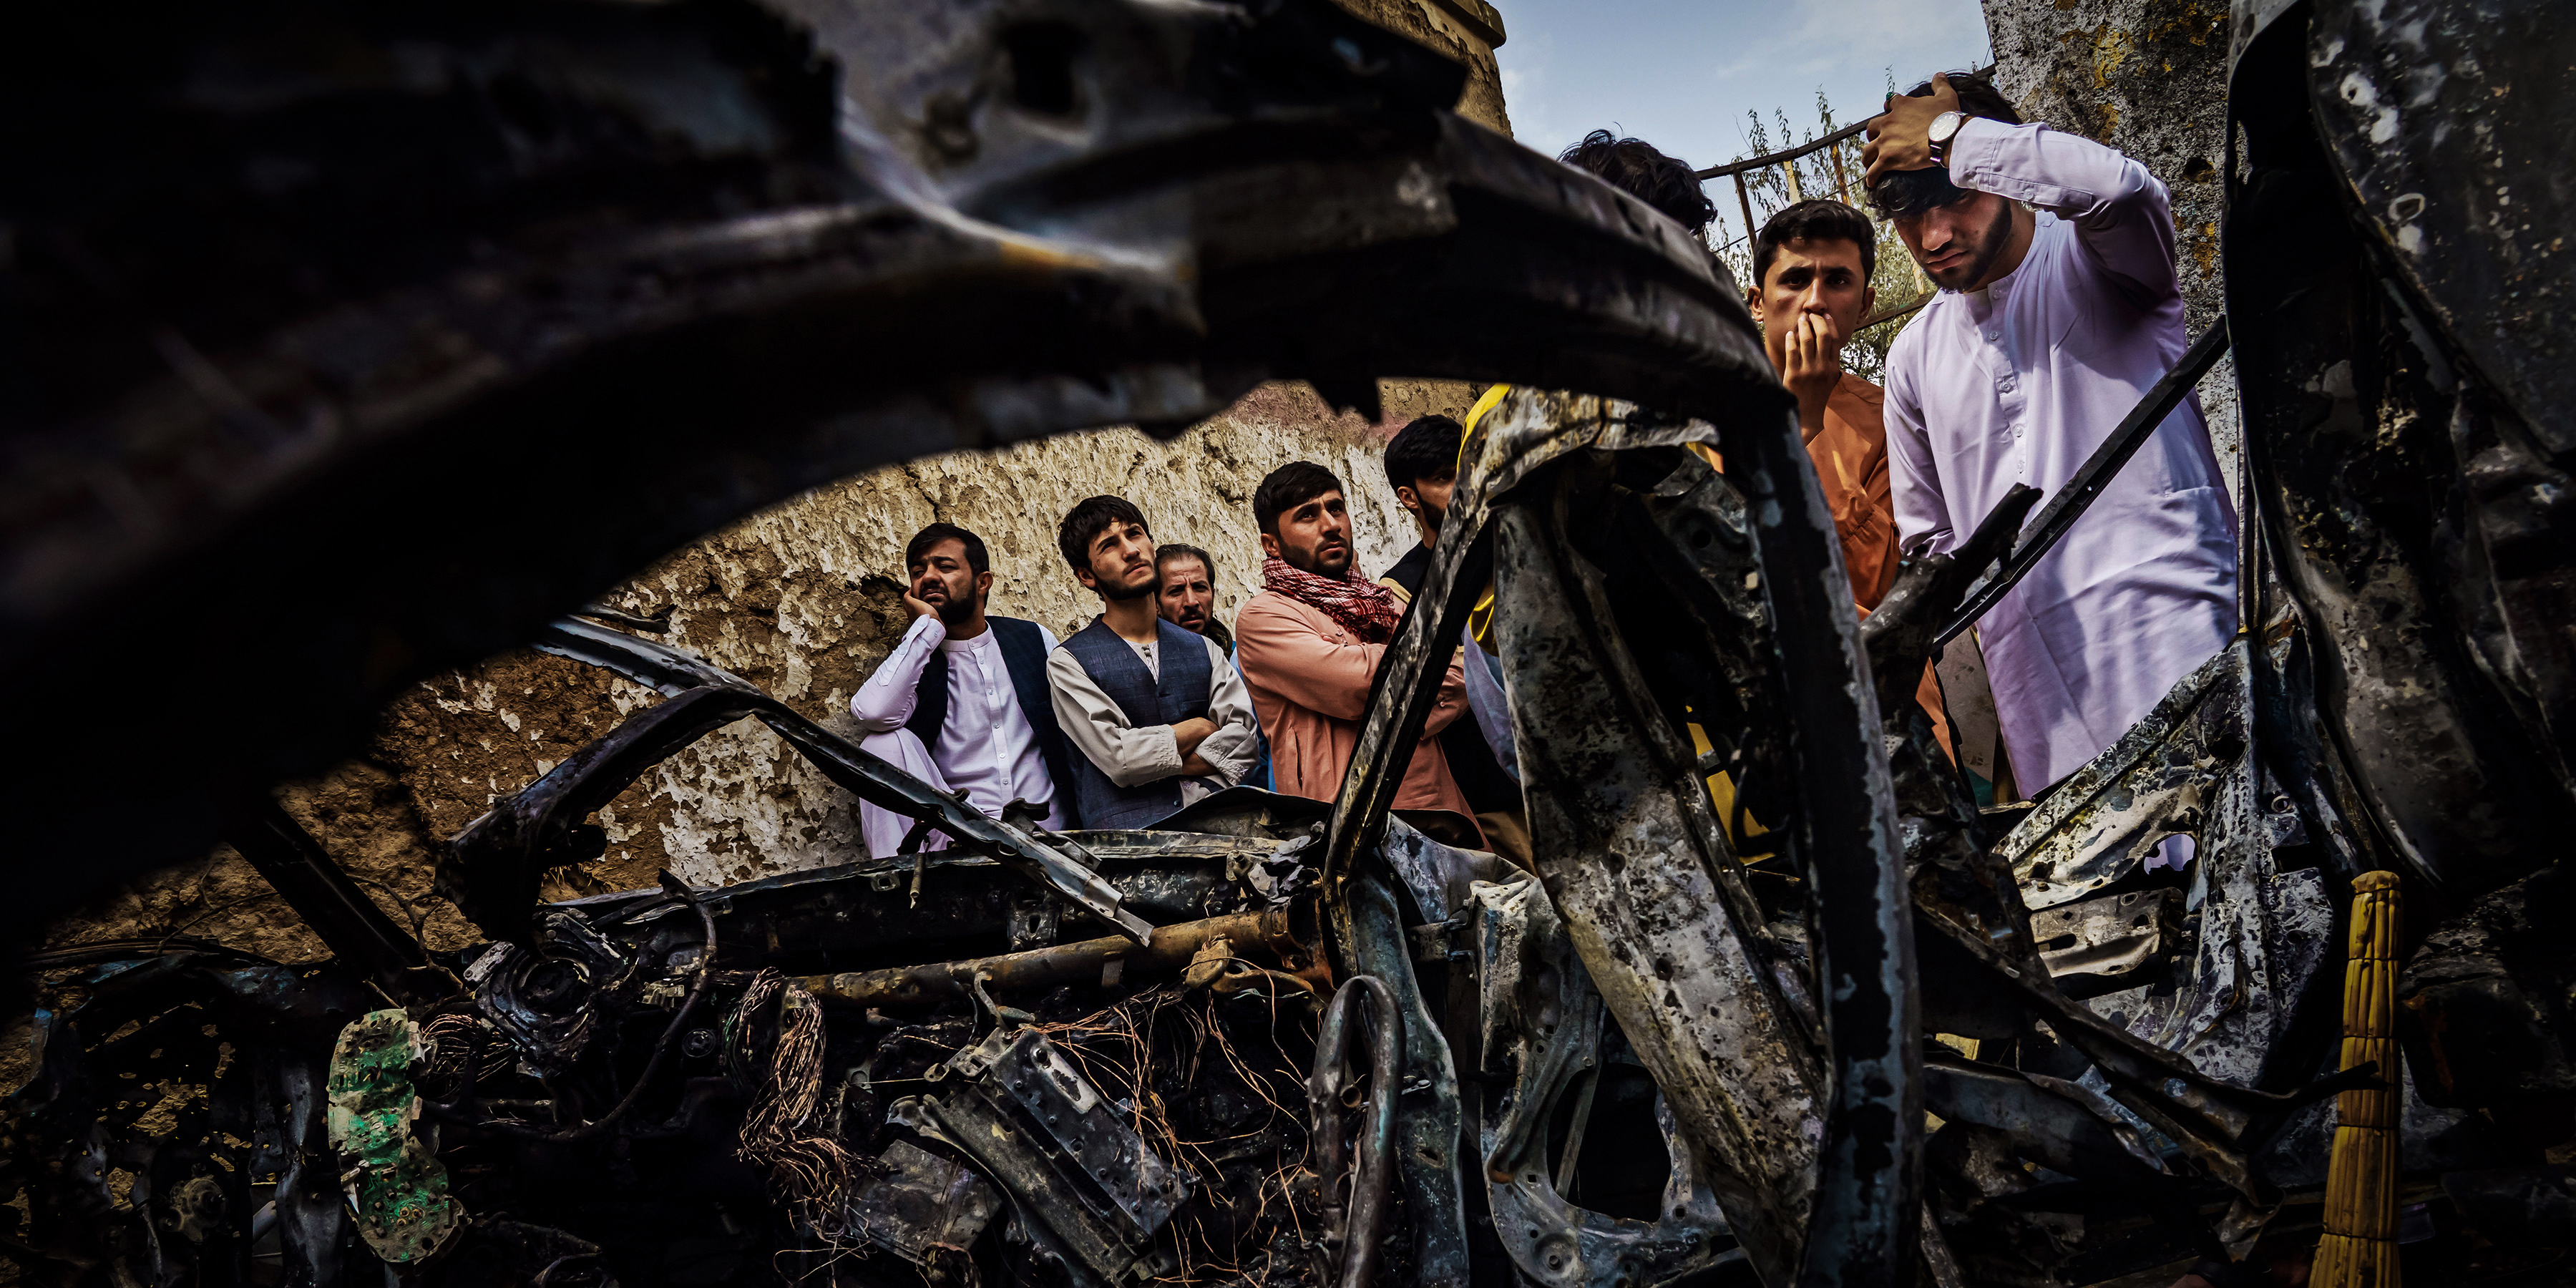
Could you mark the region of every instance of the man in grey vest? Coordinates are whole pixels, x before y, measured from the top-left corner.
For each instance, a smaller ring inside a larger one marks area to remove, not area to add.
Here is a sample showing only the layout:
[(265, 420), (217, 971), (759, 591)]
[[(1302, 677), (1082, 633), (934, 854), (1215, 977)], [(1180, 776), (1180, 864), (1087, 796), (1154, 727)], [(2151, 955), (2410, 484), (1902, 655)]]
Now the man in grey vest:
[[(1078, 826), (1069, 759), (1049, 696), (1045, 664), (1057, 641), (1044, 627), (1026, 620), (986, 615), (984, 608), (993, 580), (986, 546), (974, 533), (947, 523), (933, 523), (914, 536), (905, 554), (909, 582), (903, 601), (914, 620), (906, 635), (851, 699), (851, 710), (866, 737), (861, 746), (943, 791), (963, 790), (973, 807), (995, 818), (1015, 799), (1032, 805), (1043, 826), (1059, 830)], [(895, 854), (914, 821), (861, 802), (861, 829), (872, 857)], [(945, 836), (934, 832), (924, 842), (925, 850), (944, 847)]]
[(1067, 742), (1079, 811), (1088, 829), (1144, 827), (1209, 793), (1240, 783), (1258, 760), (1257, 727), (1248, 691), (1220, 644), (1161, 619), (1157, 613), (1158, 574), (1152, 537), (1141, 512), (1122, 498), (1097, 495), (1078, 504), (1059, 525), (1059, 548), (1081, 584), (1102, 596), (1103, 613), (1053, 651), (1047, 663), (1054, 711)]

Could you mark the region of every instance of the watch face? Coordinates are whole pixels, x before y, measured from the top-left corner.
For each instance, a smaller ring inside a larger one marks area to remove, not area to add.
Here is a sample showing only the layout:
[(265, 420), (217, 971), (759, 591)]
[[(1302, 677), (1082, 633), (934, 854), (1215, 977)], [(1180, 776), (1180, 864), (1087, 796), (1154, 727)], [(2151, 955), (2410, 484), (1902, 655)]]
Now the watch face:
[(1930, 140), (1937, 143), (1946, 143), (1960, 127), (1964, 119), (1962, 114), (1955, 112), (1946, 112), (1936, 116), (1926, 132)]

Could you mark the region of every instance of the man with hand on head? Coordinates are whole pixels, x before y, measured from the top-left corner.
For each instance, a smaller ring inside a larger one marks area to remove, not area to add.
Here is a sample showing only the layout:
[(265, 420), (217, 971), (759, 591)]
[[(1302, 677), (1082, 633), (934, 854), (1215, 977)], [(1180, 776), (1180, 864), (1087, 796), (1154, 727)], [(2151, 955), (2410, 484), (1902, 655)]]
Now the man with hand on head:
[[(1300, 461), (1280, 467), (1261, 481), (1252, 502), (1265, 556), (1262, 591), (1248, 600), (1236, 618), (1238, 656), (1270, 744), (1279, 791), (1321, 800), (1336, 799), (1354, 751), (1376, 672), (1403, 612), (1391, 593), (1353, 568), (1352, 530), (1343, 485), (1323, 466)], [(1452, 777), (1437, 735), (1466, 713), (1461, 662), (1455, 658), (1392, 804), (1398, 809), (1444, 809), (1472, 819), (1473, 811)]]
[[(1772, 217), (1756, 235), (1753, 250), (1755, 285), (1747, 290), (1748, 308), (1763, 328), (1765, 352), (1798, 404), (1800, 430), (1838, 533), (1855, 602), (1864, 614), (1875, 609), (1894, 584), (1899, 559), (1881, 389), (1842, 368), (1842, 349), (1874, 306), (1875, 228), (1862, 212), (1838, 201), (1810, 200), (1794, 204)], [(1928, 668), (1916, 694), (1945, 750), (1950, 743), (1938, 684)]]
[[(942, 791), (964, 790), (972, 807), (995, 818), (1015, 799), (1029, 802), (1047, 829), (1076, 827), (1071, 773), (1047, 684), (1046, 660), (1057, 641), (1035, 622), (985, 614), (992, 579), (986, 545), (973, 532), (935, 522), (912, 537), (905, 554), (909, 582), (902, 601), (914, 620), (902, 640), (852, 698), (849, 706), (864, 736), (861, 747)], [(860, 802), (861, 827), (870, 855), (893, 856), (915, 820)], [(935, 831), (924, 841), (924, 849), (942, 848), (947, 838)]]
[(1057, 718), (1073, 751), (1073, 778), (1085, 827), (1093, 829), (1144, 827), (1202, 797), (1242, 781), (1258, 760), (1257, 725), (1244, 683), (1217, 642), (1164, 621), (1156, 612), (1159, 585), (1153, 541), (1141, 512), (1122, 498), (1097, 495), (1078, 504), (1059, 525), (1059, 549), (1081, 583), (1101, 596), (1103, 613), (1053, 651), (1046, 664)]
[[(1947, 553), (1968, 537), (2015, 483), (2055, 495), (2187, 348), (2168, 190), (2135, 161), (2087, 139), (2028, 123), (1984, 80), (1954, 72), (1891, 99), (1864, 149), (1870, 196), (1941, 291), (1904, 330), (1888, 354), (1886, 403), (1899, 539), (1908, 554)], [(1977, 625), (2006, 749), (2017, 780), (2033, 788), (2055, 783), (2093, 759), (2235, 633), (2236, 521), (2195, 396), (2166, 419), (2059, 542)]]

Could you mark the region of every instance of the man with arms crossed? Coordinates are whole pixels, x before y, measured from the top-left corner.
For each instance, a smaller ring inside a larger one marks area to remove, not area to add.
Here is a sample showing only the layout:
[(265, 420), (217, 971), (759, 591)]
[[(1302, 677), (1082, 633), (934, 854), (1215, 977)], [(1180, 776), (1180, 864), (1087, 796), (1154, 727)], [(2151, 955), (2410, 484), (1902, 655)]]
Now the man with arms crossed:
[[(977, 535), (948, 523), (934, 523), (915, 534), (904, 555), (910, 582), (903, 599), (913, 626), (849, 702), (864, 737), (862, 747), (943, 791), (965, 790), (970, 805), (995, 818), (1016, 798), (1035, 807), (1042, 826), (1058, 830), (1075, 826), (1072, 781), (1046, 678), (1046, 660), (1057, 640), (1034, 622), (985, 614), (992, 579), (986, 546)], [(864, 802), (860, 804), (861, 831), (872, 857), (895, 855), (914, 820)], [(947, 839), (934, 831), (923, 848), (942, 848)]]
[[(1887, 359), (1887, 398), (1899, 539), (1908, 554), (1945, 553), (1964, 540), (2016, 482), (2056, 494), (2187, 346), (2168, 191), (2138, 163), (2106, 147), (2020, 119), (1990, 84), (1954, 73), (1891, 100), (1864, 151), (1872, 202), (1893, 220), (1919, 265), (1943, 289), (1903, 331)], [(2232, 637), (2235, 630), (2236, 522), (2195, 397), (2169, 416), (2053, 550), (1978, 625), (2005, 743), (2017, 780), (2033, 789), (2058, 782), (2098, 754)]]
[[(1239, 659), (1270, 743), (1278, 791), (1328, 801), (1337, 797), (1357, 742), (1377, 669), (1403, 612), (1388, 590), (1362, 577), (1352, 565), (1351, 524), (1341, 481), (1322, 466), (1300, 460), (1281, 467), (1261, 481), (1252, 502), (1264, 552), (1263, 590), (1245, 603), (1236, 620)], [(1455, 657), (1393, 803), (1396, 809), (1446, 809), (1471, 820), (1474, 813), (1452, 777), (1437, 735), (1466, 713), (1461, 663)]]
[(1057, 648), (1047, 660), (1054, 710), (1074, 754), (1073, 775), (1084, 826), (1093, 829), (1143, 827), (1245, 777), (1257, 760), (1256, 725), (1246, 686), (1217, 643), (1164, 621), (1156, 613), (1158, 585), (1154, 544), (1141, 512), (1122, 498), (1097, 495), (1078, 504), (1059, 525), (1059, 549), (1081, 583), (1101, 596), (1104, 613)]

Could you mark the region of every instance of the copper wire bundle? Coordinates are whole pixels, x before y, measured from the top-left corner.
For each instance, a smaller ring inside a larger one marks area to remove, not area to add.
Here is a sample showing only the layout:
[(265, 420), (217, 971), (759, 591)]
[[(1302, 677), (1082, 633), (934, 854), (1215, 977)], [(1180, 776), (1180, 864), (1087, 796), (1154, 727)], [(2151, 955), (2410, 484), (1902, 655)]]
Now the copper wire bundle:
[[(1169, 986), (1144, 993), (1072, 1022), (1036, 1025), (1080, 1065), (1086, 1078), (1110, 1098), (1128, 1103), (1129, 1124), (1164, 1161), (1193, 1175), (1204, 1188), (1223, 1174), (1218, 1155), (1231, 1143), (1260, 1137), (1287, 1119), (1299, 1139), (1306, 1133), (1302, 1109), (1282, 1101), (1270, 1084), (1276, 1078), (1301, 1088), (1303, 1072), (1286, 1061), (1266, 1072), (1243, 1058), (1215, 1013), (1216, 997), (1204, 991)], [(1154, 1089), (1149, 1057), (1159, 1037), (1182, 1061), (1179, 1082), (1194, 1086), (1208, 1061), (1222, 1061), (1270, 1110), (1261, 1123), (1228, 1137), (1185, 1139), (1171, 1124), (1164, 1101)], [(1179, 1268), (1157, 1283), (1197, 1285), (1265, 1280), (1270, 1250), (1266, 1247), (1221, 1246), (1200, 1215), (1186, 1207), (1174, 1217)], [(1276, 1202), (1302, 1238), (1303, 1216), (1293, 1199), (1304, 1164), (1303, 1149), (1286, 1148), (1257, 1191), (1257, 1205), (1244, 1227), (1259, 1230)], [(1271, 1023), (1313, 1024), (1310, 1010), (1284, 1017), (1274, 999)]]
[(747, 986), (733, 1024), (739, 1035), (774, 997), (778, 1005), (777, 1035), (765, 1065), (755, 1065), (753, 1098), (742, 1125), (737, 1157), (767, 1168), (773, 1188), (785, 1200), (803, 1207), (818, 1227), (838, 1224), (842, 1193), (859, 1161), (815, 1121), (822, 1094), (825, 1041), (822, 1011), (811, 995), (790, 985), (775, 971), (763, 970)]

